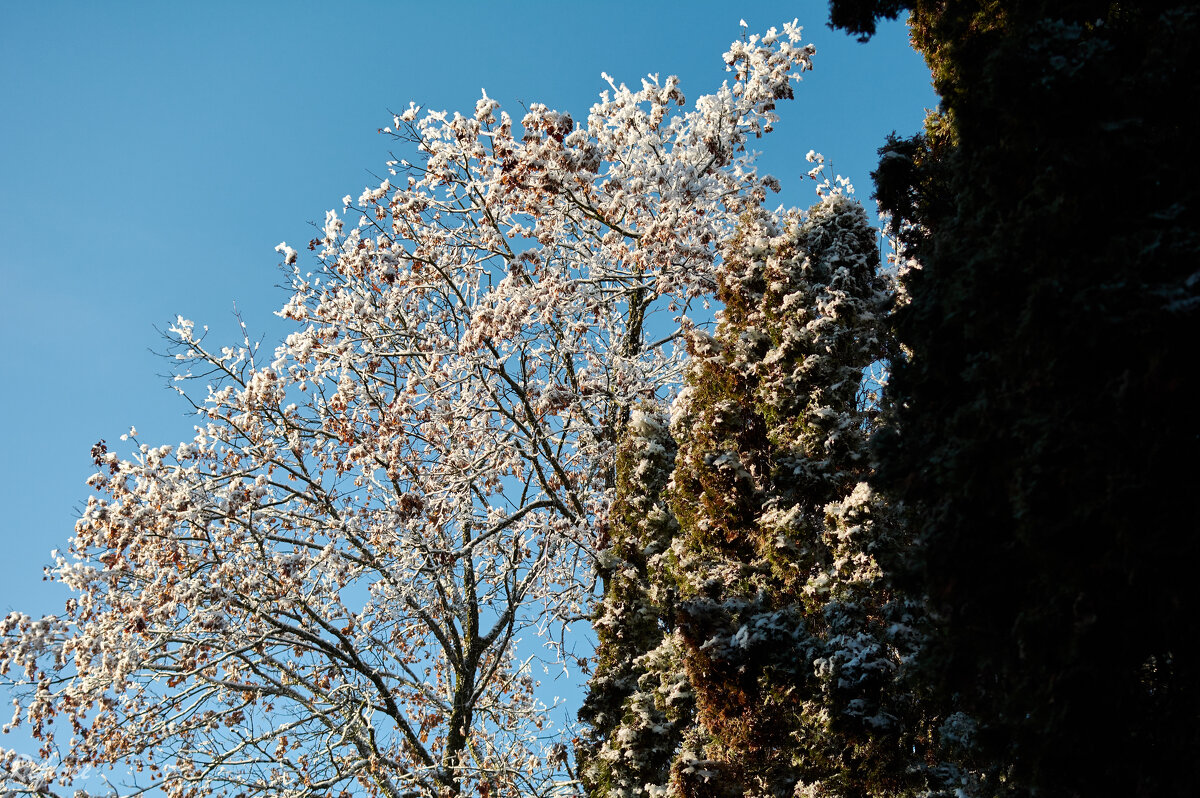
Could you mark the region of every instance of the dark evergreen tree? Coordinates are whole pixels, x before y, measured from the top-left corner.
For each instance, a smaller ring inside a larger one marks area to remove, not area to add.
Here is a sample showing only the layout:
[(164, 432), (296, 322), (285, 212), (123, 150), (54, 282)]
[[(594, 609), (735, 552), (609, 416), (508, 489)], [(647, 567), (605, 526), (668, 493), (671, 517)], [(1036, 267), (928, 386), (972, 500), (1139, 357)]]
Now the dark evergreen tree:
[[(913, 261), (902, 282), (910, 301), (897, 315), (896, 330), (909, 356), (896, 364), (890, 390), (891, 429), (877, 438), (880, 491), (904, 508), (920, 541), (908, 568), (908, 594), (927, 598), (940, 630), (922, 657), (923, 682), (937, 712), (961, 707), (979, 726), (959, 761), (981, 774), (980, 795), (1200, 795), (1200, 662), (1194, 653), (1200, 600), (1191, 585), (1200, 563), (1200, 543), (1190, 499), (1200, 460), (1200, 417), (1188, 409), (1200, 393), (1196, 347), (1200, 306), (1200, 234), (1196, 181), (1186, 171), (1200, 126), (1194, 107), (1199, 76), (1200, 12), (1191, 2), (915, 0), (910, 24), (914, 41), (930, 63), (943, 104), (920, 138), (889, 142), (877, 173), (878, 195)], [(863, 35), (900, 4), (833, 0), (834, 22)], [(946, 740), (962, 740), (967, 721), (946, 729)]]

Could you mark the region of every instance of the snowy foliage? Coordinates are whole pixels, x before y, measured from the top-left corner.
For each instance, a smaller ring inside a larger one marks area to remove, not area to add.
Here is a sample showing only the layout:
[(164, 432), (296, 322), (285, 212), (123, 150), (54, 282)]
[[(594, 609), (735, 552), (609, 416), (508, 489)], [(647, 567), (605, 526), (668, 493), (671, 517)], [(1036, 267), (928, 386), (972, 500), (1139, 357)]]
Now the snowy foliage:
[(563, 790), (564, 746), (545, 725), (528, 662), (515, 646), (540, 634), (561, 648), (563, 624), (586, 611), (598, 536), (612, 510), (616, 440), (634, 402), (665, 397), (679, 378), (688, 304), (714, 291), (718, 241), (776, 184), (756, 173), (745, 144), (766, 132), (813, 54), (794, 23), (735, 43), (724, 58), (735, 79), (687, 110), (677, 79), (650, 77), (634, 88), (612, 82), (583, 122), (535, 103), (518, 123), (485, 94), (471, 114), (405, 111), (387, 131), (416, 154), (389, 162), (390, 178), (331, 211), (310, 246), (321, 266), (311, 275), (286, 241), (277, 247), (291, 271), (292, 295), (280, 312), (296, 328), (270, 357), (251, 344), (214, 346), (193, 322), (180, 318), (170, 329), (178, 348), (180, 390), (200, 416), (194, 439), (173, 447), (133, 443), (126, 458), (97, 443), (91, 499), (52, 575), (75, 593), (60, 616), (37, 620), (15, 614), (3, 622), (0, 669), (20, 697), (16, 717), (42, 745), (38, 764), (3, 752), (4, 791), (41, 793), (78, 784), (91, 766), (130, 767), (135, 790), (158, 788), (173, 798), (207, 795), (329, 795), (356, 789), (373, 796), (544, 795)]
[(679, 795), (889, 795), (927, 790), (936, 778), (922, 764), (921, 721), (902, 687), (901, 670), (920, 644), (921, 630), (909, 607), (895, 598), (881, 561), (904, 544), (893, 511), (863, 483), (870, 473), (867, 442), (875, 411), (858, 393), (864, 372), (887, 353), (883, 323), (891, 292), (879, 274), (875, 237), (859, 204), (827, 181), (814, 208), (780, 218), (760, 211), (745, 215), (736, 235), (725, 243), (719, 296), (725, 304), (715, 336), (693, 334), (687, 387), (674, 403), (672, 432), (680, 443), (671, 500), (682, 531), (675, 543), (679, 592), (678, 631), (698, 715), (673, 769), (672, 787)]
[(624, 798), (661, 793), (668, 788), (669, 769), (684, 731), (692, 725), (693, 705), (691, 690), (682, 666), (682, 650), (672, 627), (676, 592), (671, 576), (672, 545), (680, 530), (667, 503), (667, 489), (677, 453), (665, 418), (642, 407), (634, 410), (618, 453), (616, 498), (609, 528), (610, 536), (599, 556), (605, 591), (593, 623), (597, 640), (597, 667), (579, 717), (588, 724), (578, 751), (579, 774), (588, 796), (620, 796)]

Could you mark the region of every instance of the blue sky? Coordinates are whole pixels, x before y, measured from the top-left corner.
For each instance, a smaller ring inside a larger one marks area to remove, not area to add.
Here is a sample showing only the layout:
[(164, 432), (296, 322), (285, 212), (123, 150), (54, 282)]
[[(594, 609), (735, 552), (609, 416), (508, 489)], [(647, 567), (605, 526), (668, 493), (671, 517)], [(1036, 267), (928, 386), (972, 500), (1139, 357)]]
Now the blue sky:
[(876, 150), (888, 132), (914, 133), (935, 101), (926, 67), (909, 47), (903, 25), (885, 25), (869, 45), (826, 27), (826, 0), (779, 2), (434, 3), (328, 2), (79, 3), (6, 1), (0, 7), (0, 271), (0, 366), (3, 427), (0, 614), (15, 608), (35, 615), (60, 609), (62, 596), (40, 579), (51, 549), (64, 546), (87, 493), (90, 445), (102, 437), (113, 442), (133, 424), (147, 443), (173, 443), (192, 436), (182, 402), (165, 388), (170, 363), (150, 352), (163, 344), (156, 332), (180, 314), (210, 326), (216, 339), (236, 343), (235, 304), (250, 329), (273, 347), (282, 327), (272, 312), (284, 303), (274, 246), (284, 239), (297, 246), (312, 237), (309, 223), (378, 179), (390, 142), (376, 132), (412, 100), (427, 107), (470, 110), (483, 87), (519, 119), (520, 102), (540, 102), (582, 118), (604, 87), (600, 72), (632, 84), (646, 73), (677, 74), (690, 101), (725, 80), (721, 56), (744, 18), (754, 32), (798, 17), (818, 55), (794, 102), (783, 105), (778, 131), (760, 142), (765, 169), (783, 181), (785, 204), (808, 205), (815, 199), (803, 155), (815, 148), (853, 181), (868, 206)]

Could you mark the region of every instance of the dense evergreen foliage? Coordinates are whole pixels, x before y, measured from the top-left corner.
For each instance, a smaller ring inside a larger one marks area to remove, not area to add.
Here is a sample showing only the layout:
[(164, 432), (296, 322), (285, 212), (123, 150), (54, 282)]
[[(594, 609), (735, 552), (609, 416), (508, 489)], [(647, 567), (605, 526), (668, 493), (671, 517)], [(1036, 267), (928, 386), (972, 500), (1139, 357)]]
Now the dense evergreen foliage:
[(862, 482), (869, 470), (864, 440), (871, 422), (858, 394), (864, 370), (885, 353), (879, 322), (888, 296), (875, 271), (878, 259), (874, 234), (859, 203), (833, 194), (810, 210), (777, 223), (766, 215), (744, 218), (738, 235), (726, 245), (718, 295), (725, 307), (714, 337), (694, 336), (688, 386), (676, 405), (673, 429), (680, 442), (672, 499), (680, 523), (681, 631), (687, 670), (696, 692), (699, 727), (677, 769), (682, 795), (856, 794), (891, 791), (906, 774), (900, 713), (888, 691), (897, 674), (901, 653), (913, 643), (903, 608), (890, 604), (876, 554), (893, 543), (889, 514)]
[[(882, 323), (891, 294), (879, 275), (875, 236), (859, 203), (832, 193), (803, 215), (748, 214), (724, 249), (717, 297), (725, 304), (714, 335), (693, 332), (687, 386), (673, 407), (671, 431), (680, 445), (669, 487), (673, 515), (662, 514), (663, 453), (670, 448), (648, 416), (636, 416), (621, 461), (621, 495), (641, 493), (641, 504), (625, 499), (603, 564), (608, 578), (598, 629), (600, 665), (585, 712), (594, 740), (580, 754), (590, 794), (767, 795), (882, 795), (935, 788), (956, 774), (933, 766), (931, 718), (924, 716), (906, 683), (905, 665), (919, 648), (922, 631), (909, 603), (896, 597), (884, 568), (907, 543), (894, 513), (865, 483), (874, 410), (862, 393), (864, 371), (889, 351)], [(671, 697), (695, 712), (694, 721), (672, 705)]]
[(598, 662), (580, 717), (590, 725), (577, 751), (581, 779), (589, 796), (632, 796), (667, 787), (670, 766), (684, 730), (692, 724), (693, 710), (692, 692), (682, 669), (678, 641), (671, 633), (676, 590), (669, 575), (670, 549), (679, 527), (667, 504), (666, 488), (674, 465), (676, 446), (667, 429), (667, 420), (645, 407), (634, 411), (616, 460), (617, 490), (608, 543), (602, 553), (600, 567), (605, 586), (604, 597), (593, 624), (597, 637)]
[[(923, 658), (923, 680), (939, 707), (960, 706), (980, 723), (971, 754), (988, 795), (1192, 795), (1200, 791), (1200, 666), (1192, 652), (1199, 608), (1192, 583), (1200, 558), (1190, 497), (1200, 450), (1200, 421), (1188, 408), (1200, 391), (1195, 350), (1200, 283), (1196, 184), (1183, 167), (1200, 133), (1194, 108), (1200, 16), (1192, 2), (991, 2), (911, 3), (914, 44), (927, 56), (943, 105), (920, 138), (890, 142), (877, 173), (878, 194), (914, 260), (902, 283), (911, 301), (897, 316), (898, 336), (911, 355), (896, 365), (889, 401), (895, 425), (878, 439), (881, 492), (909, 510), (908, 523), (922, 537), (909, 562), (910, 594), (928, 596), (940, 630)], [(871, 32), (864, 10), (891, 16), (895, 3), (833, 2), (834, 20), (857, 33)]]

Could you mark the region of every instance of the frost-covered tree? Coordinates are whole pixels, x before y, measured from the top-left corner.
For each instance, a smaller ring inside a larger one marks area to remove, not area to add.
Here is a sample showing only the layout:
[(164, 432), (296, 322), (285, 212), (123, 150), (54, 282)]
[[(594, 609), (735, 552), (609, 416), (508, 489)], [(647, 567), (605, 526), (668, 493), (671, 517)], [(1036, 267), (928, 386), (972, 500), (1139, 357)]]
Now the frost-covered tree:
[(680, 530), (668, 503), (668, 485), (675, 464), (676, 446), (668, 431), (668, 419), (645, 406), (634, 411), (618, 454), (616, 497), (609, 524), (609, 535), (599, 552), (599, 566), (604, 579), (604, 594), (595, 618), (597, 666), (579, 717), (588, 724), (577, 759), (587, 796), (622, 798), (659, 793), (667, 788), (672, 763), (684, 732), (692, 726), (694, 712), (691, 691), (681, 660), (682, 651), (673, 630), (676, 589), (671, 572), (671, 549)]
[(673, 765), (673, 786), (683, 796), (737, 795), (893, 795), (933, 787), (937, 777), (925, 764), (924, 722), (902, 684), (902, 664), (916, 649), (921, 633), (906, 602), (895, 600), (886, 568), (905, 538), (891, 509), (868, 488), (867, 437), (873, 427), (873, 406), (861, 395), (865, 371), (888, 354), (883, 323), (891, 296), (878, 266), (877, 239), (860, 204), (838, 191), (829, 191), (809, 212), (776, 217), (758, 210), (744, 215), (736, 235), (724, 244), (718, 295), (725, 305), (714, 336), (693, 332), (687, 385), (674, 406), (672, 430), (680, 444), (671, 501), (682, 532), (672, 546), (679, 594), (675, 623), (698, 716)]
[(203, 329), (182, 318), (170, 328), (178, 348), (180, 390), (201, 416), (193, 439), (172, 447), (133, 442), (126, 457), (97, 444), (91, 496), (68, 549), (50, 570), (73, 594), (62, 614), (38, 619), (15, 613), (0, 621), (0, 672), (18, 697), (12, 725), (26, 725), (41, 748), (36, 760), (0, 751), (3, 792), (50, 795), (77, 787), (95, 767), (131, 770), (131, 792), (156, 788), (175, 798), (205, 795), (543, 795), (562, 790), (564, 743), (545, 727), (528, 660), (589, 603), (596, 535), (611, 514), (617, 434), (636, 400), (654, 400), (679, 380), (687, 305), (713, 290), (717, 243), (774, 183), (754, 170), (745, 142), (766, 132), (813, 53), (795, 24), (735, 43), (725, 57), (734, 79), (687, 110), (676, 78), (610, 86), (583, 122), (534, 103), (518, 124), (485, 94), (471, 115), (406, 111), (386, 130), (412, 151), (389, 162), (390, 178), (331, 212), (309, 248), (320, 253), (315, 275), (305, 272), (293, 247), (278, 247), (292, 270), (292, 295), (279, 314), (296, 326), (274, 353), (210, 344)]

